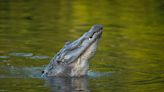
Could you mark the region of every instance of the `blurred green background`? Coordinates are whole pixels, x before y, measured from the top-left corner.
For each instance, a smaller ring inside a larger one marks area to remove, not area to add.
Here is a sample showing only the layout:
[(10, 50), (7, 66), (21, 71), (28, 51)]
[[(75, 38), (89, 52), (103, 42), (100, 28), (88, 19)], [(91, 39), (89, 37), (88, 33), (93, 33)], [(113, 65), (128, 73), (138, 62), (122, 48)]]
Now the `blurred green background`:
[(84, 33), (89, 30), (92, 25), (97, 24), (104, 24), (104, 31), (98, 47), (97, 53), (90, 63), (90, 71), (102, 73), (108, 72), (112, 75), (92, 78), (88, 79), (89, 84), (88, 91), (99, 92), (164, 92), (164, 27), (164, 0), (0, 0), (0, 92), (9, 91), (15, 92), (22, 91), (26, 92), (49, 91), (53, 89), (50, 87), (44, 86), (44, 80), (37, 77), (42, 69), (44, 65), (48, 64), (49, 60), (61, 49), (66, 41), (72, 41), (80, 37)]

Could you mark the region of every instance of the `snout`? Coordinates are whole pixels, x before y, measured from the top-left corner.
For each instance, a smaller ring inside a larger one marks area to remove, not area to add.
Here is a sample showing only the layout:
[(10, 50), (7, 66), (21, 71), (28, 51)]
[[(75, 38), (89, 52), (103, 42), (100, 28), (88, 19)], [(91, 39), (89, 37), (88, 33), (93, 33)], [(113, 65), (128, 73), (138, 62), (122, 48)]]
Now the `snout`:
[(88, 33), (88, 37), (91, 38), (96, 35), (99, 36), (101, 35), (103, 30), (103, 26), (101, 24), (97, 24), (93, 26), (92, 27), (89, 31)]
[(101, 30), (103, 30), (103, 25), (99, 24), (95, 24), (97, 25), (93, 25), (91, 29), (91, 31), (97, 32)]

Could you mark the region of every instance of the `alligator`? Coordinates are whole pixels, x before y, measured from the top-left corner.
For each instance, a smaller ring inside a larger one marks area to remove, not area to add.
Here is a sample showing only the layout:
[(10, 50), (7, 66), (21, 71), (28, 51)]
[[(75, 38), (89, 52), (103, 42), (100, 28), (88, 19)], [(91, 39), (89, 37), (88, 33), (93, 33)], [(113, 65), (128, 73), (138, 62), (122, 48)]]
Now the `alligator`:
[(101, 37), (103, 30), (103, 26), (99, 24), (95, 24), (97, 25), (93, 25), (89, 31), (85, 33), (78, 39), (73, 42), (66, 42), (64, 46), (50, 61), (50, 62), (45, 68), (42, 72), (42, 77), (54, 76), (59, 77), (57, 76), (74, 77), (86, 76), (89, 68), (89, 62), (88, 60), (95, 55), (96, 50), (98, 45), (99, 40)]

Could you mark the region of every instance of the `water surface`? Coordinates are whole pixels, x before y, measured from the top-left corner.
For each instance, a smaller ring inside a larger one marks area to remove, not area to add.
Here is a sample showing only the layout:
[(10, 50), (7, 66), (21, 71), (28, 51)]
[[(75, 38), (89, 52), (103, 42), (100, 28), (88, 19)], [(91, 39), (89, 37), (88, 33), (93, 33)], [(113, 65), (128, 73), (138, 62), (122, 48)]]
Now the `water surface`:
[[(96, 2), (93, 0), (74, 0), (70, 1), (66, 0), (62, 0), (58, 1), (54, 0), (1, 0), (0, 3), (0, 92), (10, 91), (15, 92), (21, 91), (28, 92), (40, 91), (49, 92), (66, 92), (77, 91), (89, 92), (87, 91), (96, 92), (163, 92), (164, 90), (164, 52), (164, 10), (164, 2), (161, 0), (124, 0), (126, 1), (118, 0), (97, 0)], [(51, 58), (56, 53), (61, 49), (66, 41), (73, 41), (89, 30), (92, 25), (99, 23), (104, 25), (103, 35), (100, 41), (96, 56), (91, 60), (89, 76), (84, 78), (50, 78), (46, 79), (40, 78), (41, 71)]]

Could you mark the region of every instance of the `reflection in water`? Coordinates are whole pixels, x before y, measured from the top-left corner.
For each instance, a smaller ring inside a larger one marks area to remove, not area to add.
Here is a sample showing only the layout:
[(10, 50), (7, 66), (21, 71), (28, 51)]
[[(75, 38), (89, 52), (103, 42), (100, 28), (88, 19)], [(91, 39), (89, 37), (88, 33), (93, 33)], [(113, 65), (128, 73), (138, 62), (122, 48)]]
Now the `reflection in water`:
[(46, 79), (46, 86), (51, 87), (52, 92), (87, 92), (89, 91), (88, 86), (88, 82), (87, 77), (72, 78), (68, 77), (50, 77)]

